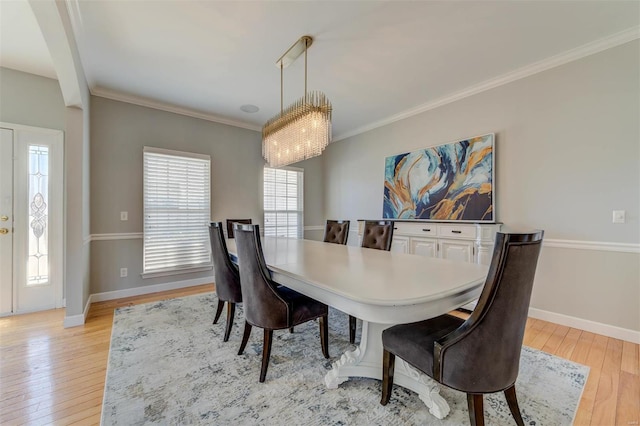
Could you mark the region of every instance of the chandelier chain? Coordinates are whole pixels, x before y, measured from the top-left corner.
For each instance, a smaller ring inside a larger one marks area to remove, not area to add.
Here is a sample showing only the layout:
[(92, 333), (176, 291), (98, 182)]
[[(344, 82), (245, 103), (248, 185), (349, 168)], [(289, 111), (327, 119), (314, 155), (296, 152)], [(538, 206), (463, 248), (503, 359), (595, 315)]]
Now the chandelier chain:
[(280, 68), (281, 86), (281, 109), (280, 113), (282, 116), (283, 112), (283, 65), (281, 61), (280, 64)]
[(305, 62), (304, 81), (304, 93), (305, 101), (306, 103), (307, 97), (307, 56), (308, 44), (308, 40), (309, 39), (305, 38), (305, 48), (304, 52), (305, 58), (304, 64)]

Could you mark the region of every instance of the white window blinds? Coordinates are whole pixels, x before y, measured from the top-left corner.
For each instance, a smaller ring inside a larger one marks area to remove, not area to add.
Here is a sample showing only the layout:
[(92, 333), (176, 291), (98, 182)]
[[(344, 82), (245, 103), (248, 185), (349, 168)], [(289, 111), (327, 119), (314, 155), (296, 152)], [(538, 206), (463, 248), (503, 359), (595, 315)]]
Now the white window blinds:
[(208, 224), (210, 220), (210, 156), (145, 147), (144, 152), (143, 192), (144, 200), (144, 262), (143, 269), (145, 274), (175, 271), (211, 265), (208, 230)]
[(275, 169), (264, 167), (264, 236), (303, 238), (303, 170), (287, 168)]

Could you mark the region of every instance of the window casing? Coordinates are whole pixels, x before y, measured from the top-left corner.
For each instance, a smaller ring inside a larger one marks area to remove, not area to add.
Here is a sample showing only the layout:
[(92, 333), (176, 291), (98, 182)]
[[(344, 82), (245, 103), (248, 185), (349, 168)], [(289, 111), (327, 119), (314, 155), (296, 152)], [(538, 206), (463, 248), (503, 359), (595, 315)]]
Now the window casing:
[(211, 268), (211, 257), (208, 238), (208, 224), (210, 220), (210, 157), (205, 155), (145, 147), (143, 155), (144, 168), (143, 175), (144, 235), (143, 276), (148, 277), (173, 273), (181, 273)]
[(272, 236), (298, 238), (303, 238), (304, 234), (303, 217), (303, 177), (304, 173), (303, 169), (283, 168), (276, 169), (264, 167), (264, 236)]

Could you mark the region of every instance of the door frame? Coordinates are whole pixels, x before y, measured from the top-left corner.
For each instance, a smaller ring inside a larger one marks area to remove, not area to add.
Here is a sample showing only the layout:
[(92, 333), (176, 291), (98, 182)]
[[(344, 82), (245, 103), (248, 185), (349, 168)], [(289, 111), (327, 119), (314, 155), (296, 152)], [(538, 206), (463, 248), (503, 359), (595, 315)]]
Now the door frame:
[[(0, 316), (8, 315), (12, 314), (14, 307), (14, 284), (13, 268), (14, 270), (13, 223), (14, 219), (13, 215), (14, 205), (13, 198), (14, 186), (13, 182), (14, 174), (13, 166), (14, 134), (13, 130), (4, 128), (0, 128), (3, 135), (0, 148), (2, 148), (0, 160), (0, 197), (2, 197), (0, 209), (0, 213), (9, 217), (10, 221), (3, 219), (0, 223), (0, 228), (10, 229), (9, 235), (0, 235), (0, 295)], [(10, 194), (11, 200), (5, 199)], [(10, 205), (5, 204), (8, 200)]]
[[(52, 240), (49, 251), (50, 271), (54, 294), (54, 305), (47, 309), (64, 307), (64, 288), (66, 248), (66, 190), (65, 153), (64, 134), (62, 130), (24, 125), (4, 122), (0, 122), (0, 127), (11, 130), (13, 134), (13, 176), (21, 167), (16, 161), (19, 147), (20, 133), (38, 133), (52, 136), (52, 157), (57, 156), (59, 178), (51, 181), (51, 193), (57, 192), (59, 196), (59, 207), (50, 212), (50, 224), (55, 236)], [(12, 288), (12, 312), (4, 316), (26, 313), (41, 309), (18, 309), (19, 304), (17, 287), (18, 271), (18, 260), (24, 256), (17, 256), (18, 251), (24, 249), (24, 243), (17, 238), (15, 219), (17, 213), (16, 204), (16, 196), (25, 184), (14, 177), (13, 187), (14, 199), (12, 208), (14, 217), (13, 225), (14, 231), (12, 273), (13, 277)]]

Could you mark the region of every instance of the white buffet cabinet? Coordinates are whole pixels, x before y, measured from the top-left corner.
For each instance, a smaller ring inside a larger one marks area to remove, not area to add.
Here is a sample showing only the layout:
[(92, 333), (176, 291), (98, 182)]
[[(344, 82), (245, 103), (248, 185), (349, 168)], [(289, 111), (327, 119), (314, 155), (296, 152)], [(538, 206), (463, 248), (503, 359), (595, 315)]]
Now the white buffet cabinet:
[[(433, 257), (449, 259), (481, 264), (489, 265), (492, 256), (496, 232), (500, 230), (501, 224), (497, 223), (493, 224), (438, 222), (423, 222), (413, 221), (409, 222), (395, 221), (391, 251)], [(360, 219), (358, 229), (359, 241), (361, 241), (364, 225), (364, 221)], [(471, 310), (475, 307), (475, 301), (464, 307)]]

